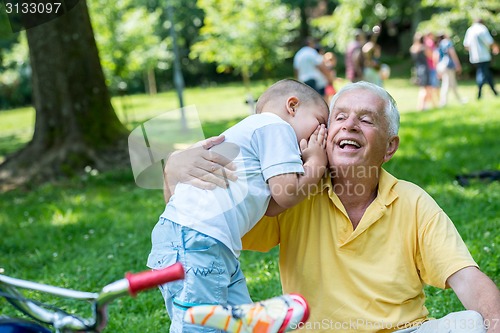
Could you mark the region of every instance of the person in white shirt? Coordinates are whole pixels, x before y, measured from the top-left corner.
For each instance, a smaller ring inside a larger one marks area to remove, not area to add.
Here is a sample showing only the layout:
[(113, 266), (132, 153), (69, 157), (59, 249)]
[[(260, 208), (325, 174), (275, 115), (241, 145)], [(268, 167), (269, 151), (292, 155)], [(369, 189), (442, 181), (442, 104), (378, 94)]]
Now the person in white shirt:
[(495, 43), (493, 38), (481, 19), (477, 19), (466, 31), (463, 43), (464, 47), (469, 53), (469, 60), (476, 68), (476, 83), (478, 87), (478, 91), (477, 98), (480, 99), (482, 95), (482, 86), (486, 83), (490, 86), (495, 96), (498, 96), (498, 92), (496, 91), (492, 73), (491, 74), (490, 65), (492, 58), (490, 51), (495, 55), (499, 53), (498, 45)]
[(305, 40), (305, 45), (294, 55), (293, 64), (295, 76), (296, 79), (308, 85), (318, 92), (320, 95), (325, 96), (325, 89), (327, 85), (332, 84), (333, 78), (331, 77), (331, 73), (325, 64), (324, 61), (323, 55), (319, 53), (316, 48), (316, 43), (314, 39), (310, 37)]

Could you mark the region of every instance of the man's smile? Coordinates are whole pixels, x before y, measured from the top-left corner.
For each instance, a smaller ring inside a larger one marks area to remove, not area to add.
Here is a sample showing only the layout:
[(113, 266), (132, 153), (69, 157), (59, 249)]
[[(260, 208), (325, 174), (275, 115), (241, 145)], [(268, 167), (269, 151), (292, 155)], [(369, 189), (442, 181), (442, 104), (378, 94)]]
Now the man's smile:
[(361, 148), (361, 144), (355, 140), (351, 139), (343, 139), (338, 142), (338, 146), (342, 149), (349, 150), (356, 150), (360, 148)]

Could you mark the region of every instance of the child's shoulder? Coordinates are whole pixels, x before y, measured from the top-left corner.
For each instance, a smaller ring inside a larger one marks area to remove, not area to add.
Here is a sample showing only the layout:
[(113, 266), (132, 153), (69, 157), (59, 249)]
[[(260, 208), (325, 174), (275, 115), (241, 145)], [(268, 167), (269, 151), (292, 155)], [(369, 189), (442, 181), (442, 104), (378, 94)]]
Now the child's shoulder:
[(274, 130), (281, 127), (286, 126), (291, 128), (289, 124), (277, 115), (273, 113), (269, 113), (265, 113), (255, 114), (248, 116), (229, 128), (225, 132), (221, 133), (226, 136), (226, 140), (230, 136), (242, 137), (251, 136), (256, 132), (265, 129), (266, 131), (270, 130)]
[(273, 113), (267, 112), (262, 112), (264, 113), (255, 114), (248, 116), (237, 123), (232, 127), (239, 126), (251, 126), (256, 128), (274, 124), (281, 124), (286, 123), (282, 118), (277, 115)]

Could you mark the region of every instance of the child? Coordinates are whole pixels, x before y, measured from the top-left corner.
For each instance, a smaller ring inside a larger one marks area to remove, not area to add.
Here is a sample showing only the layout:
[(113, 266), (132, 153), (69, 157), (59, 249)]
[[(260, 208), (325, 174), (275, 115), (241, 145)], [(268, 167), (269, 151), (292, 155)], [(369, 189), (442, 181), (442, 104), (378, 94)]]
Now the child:
[(257, 102), (255, 115), (249, 116), (223, 133), (226, 139), (224, 148), (217, 151), (232, 160), (237, 167), (238, 181), (230, 182), (227, 189), (204, 190), (185, 184), (178, 184), (152, 233), (152, 250), (148, 259), (148, 267), (159, 269), (181, 261), (186, 271), (185, 280), (161, 286), (161, 290), (172, 322), (170, 332), (181, 333), (214, 331), (182, 321), (189, 307), (201, 305), (237, 305), (251, 302), (244, 277), (241, 271), (238, 259), (242, 246), (241, 237), (252, 228), (264, 214), (272, 197), (276, 204), (288, 208), (298, 203), (308, 195), (308, 187), (317, 184), (326, 169), (325, 139), (328, 116), (328, 107), (322, 97), (309, 86), (294, 80), (286, 79), (276, 83), (264, 92)]

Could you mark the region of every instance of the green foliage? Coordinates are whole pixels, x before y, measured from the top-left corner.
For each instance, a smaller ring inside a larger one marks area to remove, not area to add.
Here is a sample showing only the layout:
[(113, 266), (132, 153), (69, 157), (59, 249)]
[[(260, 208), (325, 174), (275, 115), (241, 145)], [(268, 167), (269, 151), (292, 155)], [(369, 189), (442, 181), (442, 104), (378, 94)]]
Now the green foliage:
[(2, 49), (7, 47), (12, 43), (16, 41), (17, 37), (17, 36), (12, 33), (12, 30), (10, 25), (8, 16), (6, 12), (6, 9), (4, 5), (4, 2), (0, 2), (0, 60), (1, 58), (1, 53)]
[(89, 0), (89, 9), (100, 54), (101, 63), (105, 72), (108, 86), (115, 92), (119, 87), (124, 88), (123, 83), (130, 82), (134, 79), (142, 80), (142, 77), (147, 70), (160, 66), (162, 62), (170, 61), (172, 56), (167, 49), (166, 43), (154, 33), (161, 11), (158, 9), (150, 13), (145, 7), (136, 4), (130, 0), (115, 0), (111, 1), (97, 0)]
[(347, 0), (339, 0), (339, 4), (331, 15), (320, 17), (313, 20), (312, 25), (318, 29), (323, 36), (323, 43), (331, 47), (336, 47), (339, 51), (344, 52), (349, 41), (353, 39), (353, 31), (357, 28), (361, 28), (366, 32), (370, 32), (375, 25), (381, 25), (383, 21), (391, 22), (391, 25), (396, 25), (407, 20), (418, 10), (419, 6), (418, 1), (413, 2), (402, 0), (365, 1)]
[(0, 44), (0, 97), (0, 109), (13, 107), (28, 104), (31, 100), (31, 69), (29, 63), (29, 52), (25, 33), (22, 32), (17, 35), (18, 42), (9, 47), (2, 48)]
[(496, 1), (461, 0), (457, 2), (446, 0), (434, 0), (432, 1), (423, 1), (422, 6), (429, 7), (436, 9), (430, 19), (423, 21), (418, 25), (417, 30), (424, 30), (437, 32), (441, 31), (447, 33), (451, 36), (455, 35), (464, 36), (467, 27), (471, 25), (474, 19), (481, 18), (492, 32), (496, 35), (495, 31), (500, 31), (500, 19), (497, 14), (500, 8)]
[(200, 30), (200, 40), (191, 47), (191, 58), (199, 57), (201, 61), (217, 63), (217, 71), (222, 72), (234, 70), (246, 80), (254, 73), (260, 69), (269, 70), (291, 55), (284, 46), (293, 39), (294, 34), (293, 30), (297, 24), (297, 20), (287, 9), (276, 0), (255, 1), (251, 0), (233, 0), (229, 1), (211, 0), (201, 0), (197, 3), (205, 12), (204, 26)]
[(352, 38), (354, 30), (362, 20), (362, 10), (364, 6), (364, 2), (353, 1), (353, 3), (343, 4), (337, 7), (332, 15), (330, 15), (318, 18), (313, 21), (313, 25), (321, 31), (325, 31), (325, 35), (323, 41), (328, 47), (335, 47), (344, 53), (348, 43)]

